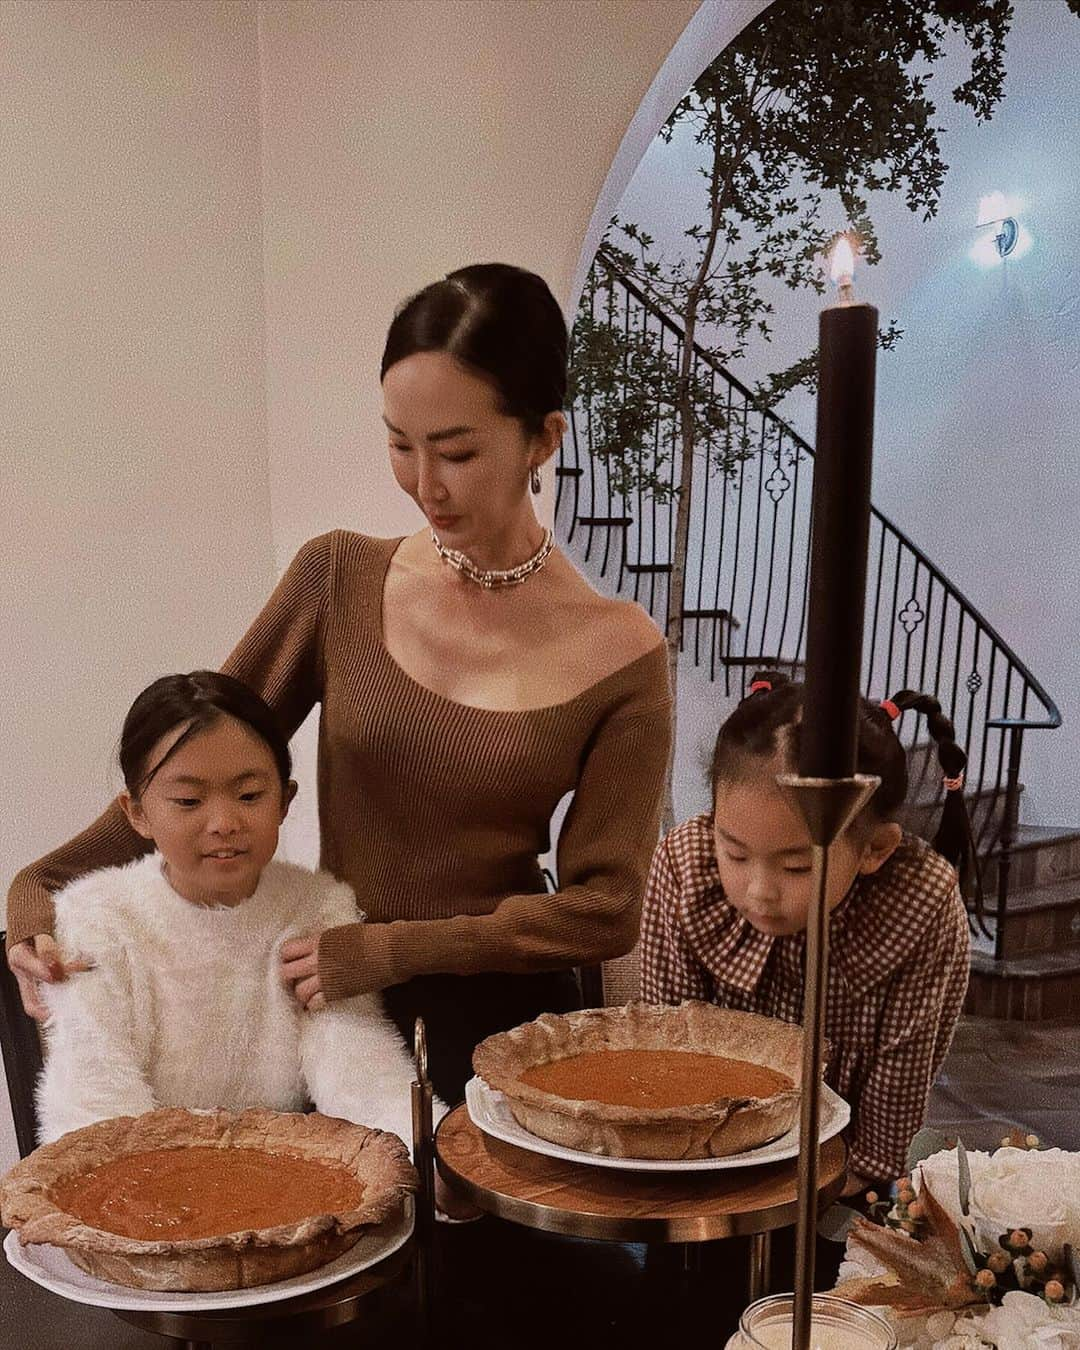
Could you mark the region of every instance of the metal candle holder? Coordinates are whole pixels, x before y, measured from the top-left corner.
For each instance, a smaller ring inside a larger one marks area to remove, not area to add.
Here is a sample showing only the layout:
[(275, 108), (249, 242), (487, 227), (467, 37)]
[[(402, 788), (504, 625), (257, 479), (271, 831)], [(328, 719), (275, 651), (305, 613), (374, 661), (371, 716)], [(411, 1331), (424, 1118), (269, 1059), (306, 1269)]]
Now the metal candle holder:
[(417, 1076), (411, 1086), (413, 1145), (413, 1163), (419, 1175), (415, 1222), (416, 1230), (415, 1265), (418, 1300), (424, 1334), (430, 1334), (430, 1321), (433, 1303), (434, 1270), (435, 1186), (433, 1122), (433, 1088), (429, 1077), (426, 1033), (423, 1019), (417, 1016), (414, 1027), (414, 1056)]
[(795, 1293), (792, 1350), (810, 1350), (818, 1197), (820, 1110), (820, 1093), (824, 1061), (824, 1035), (828, 965), (828, 912), (826, 906), (829, 850), (879, 786), (880, 779), (862, 774), (846, 778), (820, 778), (795, 775), (779, 775), (776, 782), (806, 823), (812, 843), (812, 892), (806, 932), (805, 980), (798, 1168), (799, 1186), (796, 1235)]

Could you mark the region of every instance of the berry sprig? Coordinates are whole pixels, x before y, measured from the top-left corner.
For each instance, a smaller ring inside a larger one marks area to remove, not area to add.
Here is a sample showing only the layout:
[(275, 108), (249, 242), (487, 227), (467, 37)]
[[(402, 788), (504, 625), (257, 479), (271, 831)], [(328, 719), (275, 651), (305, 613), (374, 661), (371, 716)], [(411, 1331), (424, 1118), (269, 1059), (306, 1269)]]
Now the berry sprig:
[(866, 1193), (867, 1210), (875, 1220), (883, 1225), (906, 1233), (914, 1237), (919, 1237), (925, 1228), (925, 1207), (919, 1199), (909, 1176), (901, 1176), (896, 1183), (894, 1196), (881, 1198), (874, 1190)]

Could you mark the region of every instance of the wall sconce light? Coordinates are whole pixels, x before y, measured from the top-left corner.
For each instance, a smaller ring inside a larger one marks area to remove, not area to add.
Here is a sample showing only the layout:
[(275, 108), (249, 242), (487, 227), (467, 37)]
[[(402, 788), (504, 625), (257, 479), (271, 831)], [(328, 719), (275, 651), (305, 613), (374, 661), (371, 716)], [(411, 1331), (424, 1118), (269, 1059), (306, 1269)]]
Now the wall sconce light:
[(1007, 257), (1020, 257), (1029, 250), (1032, 241), (1031, 235), (1017, 220), (1022, 204), (1016, 198), (1007, 198), (1002, 192), (995, 192), (980, 198), (976, 229), (983, 231), (993, 228), (993, 233), (982, 233), (970, 252), (970, 258), (981, 266), (988, 267), (1000, 263)]
[(1003, 258), (1013, 252), (1019, 237), (1019, 227), (1014, 217), (1004, 217), (999, 223), (1001, 227), (994, 240), (999, 255)]

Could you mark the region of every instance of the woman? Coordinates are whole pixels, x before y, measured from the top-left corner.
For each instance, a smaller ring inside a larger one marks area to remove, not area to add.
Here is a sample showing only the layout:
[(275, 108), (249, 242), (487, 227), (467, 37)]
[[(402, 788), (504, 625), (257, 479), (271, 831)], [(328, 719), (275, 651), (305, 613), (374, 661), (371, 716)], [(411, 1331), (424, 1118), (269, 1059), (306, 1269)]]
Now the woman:
[[(662, 781), (670, 744), (670, 702), (664, 644), (641, 608), (596, 595), (538, 524), (530, 498), (565, 429), (567, 329), (554, 298), (538, 276), (493, 263), (461, 269), (409, 299), (390, 325), (381, 371), (391, 464), (397, 483), (420, 507), (431, 527), (403, 539), (376, 539), (338, 530), (302, 547), (266, 606), (223, 667), (267, 699), (291, 736), (317, 701), (321, 705), (318, 780), (322, 866), (352, 886), (370, 922), (344, 925), (286, 944), (284, 974), (305, 1006), (378, 989), (407, 1039), (417, 1013), (427, 1018), (432, 1082), (445, 1101), (461, 1099), (475, 1041), (547, 1010), (562, 1011), (576, 1002), (571, 968), (621, 954), (634, 945), (645, 874), (657, 835)], [(8, 897), (9, 960), (31, 1014), (43, 1015), (36, 983), (65, 977), (54, 941), (51, 894), (86, 871), (134, 858), (146, 849), (115, 803), (86, 832), (17, 874)], [(575, 794), (558, 842), (559, 891), (547, 895), (538, 864), (556, 805), (569, 791)]]

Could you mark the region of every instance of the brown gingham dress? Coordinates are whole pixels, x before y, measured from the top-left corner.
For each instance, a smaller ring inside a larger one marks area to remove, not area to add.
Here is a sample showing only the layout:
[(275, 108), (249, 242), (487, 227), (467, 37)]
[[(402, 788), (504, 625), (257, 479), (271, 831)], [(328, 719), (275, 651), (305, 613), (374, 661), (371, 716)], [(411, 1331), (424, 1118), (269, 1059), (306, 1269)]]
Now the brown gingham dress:
[[(853, 1107), (848, 1136), (851, 1170), (880, 1181), (901, 1174), (910, 1140), (922, 1125), (929, 1091), (947, 1051), (963, 1003), (969, 972), (969, 929), (954, 869), (923, 840), (905, 834), (898, 848), (877, 873), (859, 877), (831, 917), (826, 1035), (831, 1047), (826, 1079)], [(655, 851), (646, 888), (641, 928), (642, 998), (653, 1003), (675, 1003), (691, 998), (800, 1023), (803, 1011), (805, 934), (774, 938), (755, 929), (725, 898), (716, 865), (711, 815), (704, 813), (671, 830)]]

